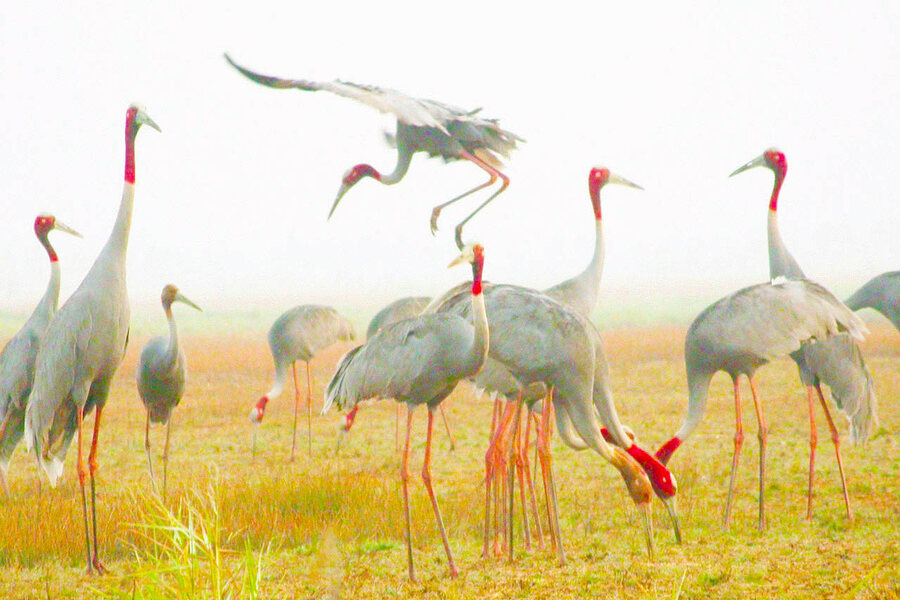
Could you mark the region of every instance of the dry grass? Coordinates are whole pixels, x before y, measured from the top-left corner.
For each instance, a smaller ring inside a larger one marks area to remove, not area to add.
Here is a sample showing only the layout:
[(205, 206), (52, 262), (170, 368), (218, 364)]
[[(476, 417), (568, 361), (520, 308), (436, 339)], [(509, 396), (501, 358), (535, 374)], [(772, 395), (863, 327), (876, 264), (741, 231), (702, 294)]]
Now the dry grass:
[[(332, 456), (339, 416), (313, 417), (313, 458), (305, 455), (305, 435), (300, 437), (298, 461), (288, 463), (293, 403), (288, 394), (270, 404), (260, 435), (261, 454), (251, 462), (248, 408), (269, 387), (271, 367), (263, 336), (184, 336), (191, 374), (187, 395), (175, 415), (168, 498), (160, 502), (151, 491), (143, 451), (143, 413), (133, 381), (134, 362), (145, 339), (134, 339), (113, 388), (101, 436), (99, 499), (102, 550), (111, 574), (101, 578), (83, 576), (84, 552), (79, 497), (71, 452), (61, 487), (52, 491), (40, 480), (33, 460), (20, 451), (13, 459), (10, 477), (12, 500), (0, 500), (0, 596), (14, 598), (337, 598), (421, 597), (426, 598), (561, 598), (591, 596), (640, 598), (773, 597), (900, 598), (900, 468), (896, 459), (900, 434), (900, 335), (886, 327), (876, 329), (863, 347), (879, 388), (881, 428), (866, 447), (843, 447), (855, 520), (845, 520), (833, 451), (820, 413), (817, 496), (813, 521), (804, 521), (808, 433), (805, 399), (792, 363), (783, 360), (760, 371), (761, 391), (770, 425), (768, 502), (770, 531), (756, 532), (756, 427), (749, 399), (745, 409), (747, 431), (731, 534), (721, 532), (720, 519), (727, 485), (734, 417), (727, 376), (716, 377), (705, 423), (671, 462), (679, 481), (685, 543), (676, 547), (660, 504), (656, 504), (658, 555), (654, 563), (646, 558), (637, 515), (615, 470), (591, 452), (574, 452), (558, 444), (555, 451), (563, 530), (570, 563), (558, 568), (549, 553), (520, 553), (515, 563), (480, 559), (481, 467), (490, 409), (461, 385), (446, 405), (458, 441), (455, 453), (439, 434), (434, 463), (436, 487), (462, 575), (450, 581), (428, 499), (417, 476), (412, 485), (415, 553), (421, 584), (406, 581), (393, 404), (382, 402), (362, 411), (338, 458)], [(656, 449), (680, 424), (686, 402), (681, 328), (617, 329), (605, 335), (620, 416), (636, 430), (645, 448)], [(335, 348), (314, 363), (318, 407), (323, 387), (342, 348)], [(422, 458), (424, 410), (419, 413), (413, 462), (416, 474)], [(152, 431), (157, 457), (163, 441), (162, 428)]]

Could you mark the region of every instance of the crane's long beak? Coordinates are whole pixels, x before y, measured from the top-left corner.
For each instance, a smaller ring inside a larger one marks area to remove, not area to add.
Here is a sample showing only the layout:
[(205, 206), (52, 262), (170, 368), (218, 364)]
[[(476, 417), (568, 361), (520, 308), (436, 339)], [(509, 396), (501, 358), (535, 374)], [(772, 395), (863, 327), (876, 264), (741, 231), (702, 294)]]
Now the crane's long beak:
[(457, 265), (465, 263), (472, 263), (474, 260), (474, 249), (473, 251), (474, 244), (468, 244), (461, 249), (461, 253), (448, 265), (448, 268), (451, 268)]
[(663, 500), (672, 522), (677, 544), (681, 544), (682, 540), (680, 524), (680, 520), (677, 513), (676, 500), (674, 496), (670, 497), (670, 498)]
[(651, 509), (651, 505), (648, 501), (647, 503), (639, 506), (643, 520), (646, 541), (649, 557), (651, 561), (655, 559)]
[(346, 184), (342, 183), (332, 206), (328, 214), (327, 219), (330, 219), (337, 207), (340, 201), (344, 195), (351, 187)]
[(762, 154), (748, 162), (731, 173), (728, 177), (731, 177), (749, 169), (766, 165), (765, 156), (766, 155)]
[(617, 184), (641, 190), (645, 190), (641, 186), (630, 181), (616, 174), (610, 173), (607, 183)]
[(174, 301), (183, 303), (201, 312), (202, 312), (202, 309), (186, 297), (179, 292), (174, 296)]
[(60, 231), (70, 234), (79, 238), (84, 238), (80, 233), (58, 220), (55, 220), (53, 228)]
[(151, 117), (144, 112), (139, 110), (135, 117), (135, 121), (140, 124), (147, 125), (151, 127), (159, 132), (161, 132), (160, 128)]

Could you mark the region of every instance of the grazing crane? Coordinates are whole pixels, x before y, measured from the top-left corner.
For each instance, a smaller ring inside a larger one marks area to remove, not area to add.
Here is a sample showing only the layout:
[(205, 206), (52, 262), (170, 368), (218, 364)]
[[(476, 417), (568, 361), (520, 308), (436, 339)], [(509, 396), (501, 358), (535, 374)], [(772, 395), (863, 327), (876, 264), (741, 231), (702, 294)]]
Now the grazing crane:
[(60, 285), (60, 269), (57, 255), (48, 238), (50, 231), (57, 230), (81, 237), (81, 235), (51, 215), (41, 214), (34, 220), (34, 229), (36, 236), (48, 254), (51, 270), (50, 279), (45, 292), (35, 309), (22, 327), (7, 343), (0, 355), (0, 482), (5, 492), (9, 496), (6, 480), (10, 458), (24, 432), (24, 422), (26, 403), (32, 387), (36, 357), (41, 340), (57, 310)]
[(455, 232), (456, 243), (462, 249), (462, 228), (479, 211), (507, 188), (510, 179), (499, 170), (502, 166), (500, 157), (506, 158), (523, 138), (500, 128), (496, 119), (487, 119), (476, 116), (480, 109), (466, 111), (437, 101), (414, 98), (395, 90), (341, 81), (321, 82), (284, 79), (258, 74), (237, 64), (226, 54), (225, 58), (231, 66), (256, 83), (273, 88), (312, 91), (323, 90), (361, 102), (381, 112), (393, 114), (397, 120), (397, 135), (389, 137), (389, 142), (396, 146), (398, 153), (397, 165), (390, 174), (382, 174), (369, 164), (358, 164), (345, 173), (336, 198), (329, 213), (330, 218), (344, 194), (363, 178), (370, 177), (386, 185), (395, 184), (402, 180), (409, 168), (413, 154), (423, 151), (432, 157), (441, 157), (444, 161), (469, 160), (489, 175), (488, 181), (434, 208), (431, 217), (432, 234), (437, 230), (437, 219), (443, 208), (475, 192), (490, 186), (500, 179), (502, 186), (457, 225)]
[[(53, 487), (61, 476), (65, 454), (76, 432), (78, 448), (78, 475), (82, 498), (89, 574), (106, 572), (98, 556), (95, 477), (98, 468), (97, 451), (101, 419), (112, 379), (124, 355), (129, 333), (129, 306), (126, 285), (126, 253), (134, 200), (135, 170), (134, 138), (143, 124), (160, 130), (141, 105), (133, 104), (126, 111), (124, 188), (116, 220), (108, 240), (83, 281), (51, 322), (37, 356), (34, 383), (26, 411), (25, 438), (27, 449), (33, 449)], [(89, 458), (93, 536), (93, 554), (90, 547), (85, 484), (88, 473), (83, 456), (83, 416), (96, 408)]]
[(431, 446), (435, 408), (453, 391), (460, 380), (474, 375), (482, 366), (490, 346), (488, 324), (482, 292), (483, 248), (477, 244), (466, 245), (450, 266), (467, 262), (472, 265), (471, 310), (475, 316), (474, 324), (454, 314), (429, 314), (397, 322), (382, 329), (363, 345), (348, 352), (339, 364), (328, 386), (323, 413), (334, 403), (342, 410), (355, 409), (359, 403), (370, 399), (391, 398), (407, 404), (408, 412), (401, 474), (404, 502), (409, 579), (415, 580), (411, 543), (411, 524), (408, 493), (408, 465), (413, 412), (417, 405), (426, 404), (428, 408), (428, 421), (425, 454), (422, 477), (430, 498), (447, 557), (452, 578), (458, 575), (431, 480)]
[(685, 357), (689, 395), (687, 414), (679, 431), (657, 451), (656, 455), (663, 464), (667, 464), (673, 453), (694, 431), (704, 415), (710, 381), (717, 371), (726, 371), (733, 381), (736, 422), (733, 459), (723, 524), (728, 528), (736, 472), (743, 440), (742, 413), (739, 378), (742, 374), (748, 378), (759, 425), (758, 436), (760, 449), (759, 468), (759, 529), (765, 529), (765, 462), (767, 438), (767, 428), (754, 376), (758, 368), (774, 359), (797, 351), (814, 340), (820, 342), (845, 330), (859, 340), (865, 331), (865, 324), (825, 288), (811, 281), (779, 279), (775, 281), (744, 288), (715, 302), (700, 313), (688, 330), (685, 342)]
[[(862, 355), (851, 337), (844, 336), (821, 341), (811, 353), (816, 357), (813, 364), (808, 361), (806, 347), (792, 353), (791, 357), (797, 364), (801, 380), (806, 387), (810, 424), (810, 453), (808, 487), (807, 519), (811, 519), (817, 438), (814, 411), (814, 390), (817, 395), (829, 426), (839, 469), (847, 517), (852, 516), (840, 450), (839, 433), (833, 421), (821, 388), (822, 381), (829, 386), (836, 404), (853, 422), (852, 440), (866, 441), (871, 428), (877, 422), (876, 409), (877, 402), (873, 379), (864, 362)], [(775, 180), (769, 203), (767, 234), (768, 240), (770, 280), (780, 277), (797, 280), (806, 279), (804, 272), (782, 241), (777, 222), (778, 197), (787, 171), (786, 156), (776, 148), (771, 148), (734, 171), (731, 176), (752, 168), (761, 166), (772, 170)]]
[(185, 355), (178, 342), (177, 329), (172, 310), (172, 303), (181, 302), (201, 312), (199, 307), (183, 295), (175, 285), (169, 284), (162, 289), (161, 301), (169, 326), (169, 336), (156, 336), (147, 342), (141, 352), (136, 372), (136, 383), (142, 401), (147, 412), (145, 428), (145, 447), (151, 479), (155, 488), (156, 482), (153, 471), (149, 433), (151, 423), (166, 423), (166, 435), (163, 456), (163, 495), (165, 495), (167, 480), (167, 465), (172, 411), (180, 402), (184, 391), (186, 366)]
[(853, 310), (859, 310), (863, 308), (871, 308), (880, 312), (891, 321), (894, 327), (900, 330), (900, 271), (893, 271), (884, 273), (870, 280), (858, 290), (846, 301), (846, 305)]
[[(608, 384), (607, 365), (599, 335), (588, 320), (540, 292), (511, 285), (494, 285), (484, 288), (484, 300), (491, 318), (491, 343), (489, 356), (500, 363), (525, 390), (532, 389), (533, 384), (544, 384), (551, 392), (552, 402), (545, 399), (538, 444), (545, 489), (551, 520), (551, 528), (560, 562), (566, 562), (561, 541), (549, 453), (550, 416), (555, 411), (557, 426), (565, 442), (579, 449), (589, 446), (619, 470), (633, 499), (644, 518), (646, 540), (651, 556), (653, 552), (649, 507), (652, 490), (665, 502), (680, 538), (674, 499), (677, 489), (675, 479), (663, 465), (631, 441), (618, 418)], [(493, 459), (496, 448), (515, 436), (518, 428), (520, 395), (516, 402), (510, 402), (500, 417), (486, 456), (487, 484), (485, 500), (485, 532), (483, 553), (487, 556), (490, 533), (490, 483), (494, 472)], [(447, 312), (469, 318), (470, 310), (459, 294), (431, 307), (440, 314)], [(607, 444), (601, 430), (601, 422), (608, 427), (616, 445)], [(512, 502), (512, 490), (507, 497)]]
[[(284, 388), (288, 367), (292, 370), (295, 393), (295, 406), (290, 460), (294, 461), (295, 453), (297, 423), (300, 401), (300, 394), (296, 371), (296, 360), (306, 363), (307, 387), (308, 452), (311, 456), (311, 423), (312, 379), (310, 361), (322, 350), (340, 341), (350, 341), (356, 338), (355, 330), (352, 324), (333, 308), (319, 305), (301, 305), (288, 310), (278, 317), (269, 330), (268, 340), (274, 363), (275, 371), (273, 385), (269, 392), (260, 398), (251, 410), (250, 421), (259, 426), (263, 418), (267, 403), (281, 394)], [(256, 430), (254, 429), (253, 453), (255, 454), (255, 446)]]
[[(432, 299), (431, 297), (419, 297), (409, 296), (395, 300), (384, 307), (373, 316), (368, 325), (366, 333), (366, 339), (373, 337), (380, 329), (393, 323), (420, 315)], [(439, 411), (450, 442), (451, 450), (455, 450), (455, 442), (442, 404), (439, 404)], [(397, 417), (395, 429), (398, 450), (400, 446), (400, 433), (399, 428), (401, 404), (397, 403)], [(348, 429), (341, 428), (342, 433)]]

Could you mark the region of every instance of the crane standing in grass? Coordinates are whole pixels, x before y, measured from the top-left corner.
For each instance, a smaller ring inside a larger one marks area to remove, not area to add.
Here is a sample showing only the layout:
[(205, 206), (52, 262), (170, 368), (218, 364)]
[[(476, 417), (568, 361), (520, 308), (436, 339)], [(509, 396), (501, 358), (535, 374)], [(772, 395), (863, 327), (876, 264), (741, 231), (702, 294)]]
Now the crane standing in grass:
[(152, 465), (150, 441), (149, 437), (150, 423), (166, 423), (166, 433), (163, 457), (163, 495), (165, 495), (167, 480), (167, 467), (172, 410), (180, 403), (184, 390), (185, 383), (186, 363), (184, 353), (178, 342), (177, 328), (172, 312), (172, 303), (180, 302), (200, 311), (199, 307), (179, 292), (176, 286), (169, 284), (164, 287), (161, 296), (161, 301), (169, 326), (169, 337), (157, 336), (148, 341), (142, 349), (136, 372), (136, 381), (139, 394), (147, 412), (145, 431), (145, 447), (151, 479), (155, 488), (156, 484)]
[(371, 399), (392, 398), (409, 406), (401, 471), (404, 504), (409, 578), (415, 580), (411, 543), (411, 523), (408, 492), (408, 467), (413, 411), (418, 405), (425, 404), (428, 408), (428, 426), (422, 477), (429, 495), (448, 560), (451, 577), (457, 577), (457, 571), (431, 481), (431, 448), (435, 408), (453, 391), (459, 381), (475, 374), (482, 366), (490, 345), (488, 323), (482, 292), (483, 249), (479, 244), (467, 245), (450, 266), (466, 262), (472, 265), (471, 309), (474, 316), (474, 324), (454, 314), (429, 314), (397, 322), (382, 329), (364, 344), (348, 352), (340, 362), (328, 386), (323, 413), (334, 403), (341, 409), (355, 410), (359, 403)]
[(34, 231), (39, 241), (48, 253), (51, 269), (50, 279), (45, 292), (35, 309), (22, 327), (8, 342), (0, 355), (0, 483), (8, 497), (9, 493), (6, 478), (10, 457), (23, 435), (26, 403), (33, 384), (35, 361), (41, 341), (50, 323), (57, 311), (61, 273), (57, 255), (48, 238), (50, 231), (57, 230), (81, 237), (78, 233), (51, 215), (41, 214), (34, 220)]
[(870, 280), (852, 295), (845, 303), (853, 310), (859, 310), (863, 308), (871, 308), (881, 312), (900, 332), (900, 271), (893, 271), (884, 273)]
[[(847, 517), (852, 518), (849, 498), (840, 450), (839, 433), (833, 421), (821, 388), (821, 383), (828, 385), (837, 406), (852, 422), (851, 440), (864, 442), (877, 421), (877, 403), (872, 376), (865, 364), (862, 354), (851, 336), (845, 334), (820, 341), (812, 348), (807, 344), (790, 355), (798, 367), (801, 380), (806, 387), (810, 426), (810, 452), (808, 486), (807, 519), (811, 519), (817, 438), (814, 411), (814, 393), (818, 397), (829, 427), (839, 469)], [(776, 148), (771, 148), (734, 171), (731, 176), (761, 165), (774, 173), (774, 186), (770, 197), (767, 226), (770, 279), (783, 278), (798, 280), (806, 279), (806, 275), (784, 243), (779, 232), (777, 213), (779, 194), (786, 175), (787, 163), (785, 155)]]
[[(340, 341), (353, 341), (356, 337), (353, 325), (333, 308), (319, 305), (301, 305), (290, 309), (278, 317), (268, 332), (268, 340), (275, 367), (273, 386), (268, 393), (260, 398), (250, 412), (250, 421), (257, 425), (261, 423), (268, 402), (281, 394), (284, 388), (288, 366), (292, 370), (295, 393), (295, 406), (290, 460), (294, 461), (296, 442), (297, 421), (300, 403), (300, 394), (296, 371), (296, 360), (306, 363), (307, 387), (308, 452), (311, 456), (311, 423), (312, 379), (310, 362), (322, 350)], [(256, 429), (254, 429), (253, 453), (255, 454)]]
[[(62, 472), (64, 457), (76, 432), (78, 448), (78, 475), (81, 491), (89, 573), (105, 573), (98, 554), (95, 476), (98, 468), (97, 453), (102, 412), (108, 397), (111, 381), (124, 355), (128, 339), (130, 315), (126, 283), (126, 254), (134, 201), (135, 169), (135, 138), (142, 124), (160, 130), (141, 105), (133, 104), (126, 111), (124, 189), (117, 217), (110, 236), (87, 275), (50, 324), (37, 356), (34, 383), (26, 411), (25, 426), (25, 441), (29, 450), (33, 449), (51, 484), (55, 486)], [(89, 458), (93, 547), (91, 552), (85, 485), (88, 473), (83, 456), (83, 417), (95, 408), (96, 412)]]
[(500, 128), (497, 121), (476, 116), (480, 109), (467, 111), (432, 100), (413, 98), (395, 90), (340, 81), (322, 82), (283, 79), (259, 74), (238, 65), (226, 54), (228, 63), (249, 79), (262, 85), (278, 89), (296, 89), (308, 91), (325, 90), (360, 102), (382, 112), (391, 114), (397, 118), (397, 132), (388, 140), (398, 148), (398, 162), (390, 174), (382, 174), (369, 164), (358, 164), (346, 172), (329, 216), (333, 213), (344, 194), (366, 176), (386, 185), (396, 184), (404, 178), (415, 152), (424, 152), (433, 157), (441, 157), (444, 161), (469, 160), (489, 175), (488, 181), (434, 208), (431, 217), (432, 234), (436, 231), (438, 217), (443, 208), (475, 192), (493, 185), (499, 179), (503, 182), (498, 189), (462, 221), (456, 226), (455, 237), (459, 249), (463, 246), (461, 235), (463, 226), (494, 198), (505, 190), (509, 183), (509, 178), (499, 170), (502, 166), (500, 157), (506, 157), (523, 138)]
[(689, 402), (686, 416), (678, 432), (657, 451), (656, 457), (666, 465), (677, 448), (696, 430), (704, 414), (711, 379), (719, 370), (728, 373), (733, 382), (736, 422), (733, 460), (723, 522), (728, 528), (736, 472), (743, 440), (742, 414), (739, 377), (743, 375), (748, 378), (759, 425), (759, 530), (765, 529), (765, 465), (767, 438), (767, 428), (754, 376), (758, 368), (774, 359), (797, 351), (812, 341), (822, 342), (844, 330), (860, 340), (866, 330), (864, 323), (825, 288), (807, 280), (789, 280), (781, 279), (745, 288), (719, 300), (702, 311), (689, 328), (685, 342), (685, 359), (689, 392)]

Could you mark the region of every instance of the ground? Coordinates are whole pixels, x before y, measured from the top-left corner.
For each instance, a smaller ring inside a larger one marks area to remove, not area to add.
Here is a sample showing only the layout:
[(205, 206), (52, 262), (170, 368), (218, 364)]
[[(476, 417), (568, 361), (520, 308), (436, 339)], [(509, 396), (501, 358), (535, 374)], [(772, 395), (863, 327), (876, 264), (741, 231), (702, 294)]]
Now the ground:
[[(481, 559), (482, 468), (491, 408), (462, 384), (445, 404), (457, 443), (453, 452), (442, 429), (437, 430), (432, 474), (461, 577), (449, 579), (444, 553), (419, 473), (424, 445), (425, 410), (417, 410), (411, 486), (414, 552), (420, 583), (407, 581), (393, 402), (383, 401), (363, 409), (336, 457), (339, 414), (318, 415), (323, 388), (346, 345), (333, 348), (315, 360), (312, 456), (307, 456), (304, 412), (295, 461), (289, 462), (293, 408), (292, 390), (270, 403), (258, 436), (257, 457), (251, 457), (250, 406), (269, 388), (272, 368), (263, 335), (242, 331), (232, 335), (193, 333), (183, 336), (190, 372), (187, 394), (174, 415), (168, 487), (164, 500), (153, 491), (146, 467), (143, 436), (144, 414), (133, 379), (135, 362), (146, 336), (136, 336), (115, 380), (101, 430), (98, 490), (101, 553), (111, 573), (101, 577), (84, 575), (85, 554), (80, 497), (71, 449), (60, 486), (51, 490), (32, 457), (18, 450), (10, 466), (10, 498), (0, 501), (0, 596), (7, 598), (568, 598), (594, 596), (631, 598), (900, 597), (900, 406), (900, 333), (880, 322), (863, 346), (880, 397), (880, 426), (866, 446), (851, 446), (844, 417), (837, 417), (854, 519), (845, 516), (834, 452), (822, 412), (816, 409), (819, 437), (814, 517), (804, 519), (810, 430), (805, 397), (792, 363), (784, 359), (759, 370), (759, 382), (769, 428), (768, 531), (757, 532), (757, 462), (756, 423), (748, 392), (744, 406), (746, 436), (731, 529), (725, 533), (720, 525), (731, 459), (734, 416), (730, 381), (723, 373), (715, 377), (704, 423), (669, 463), (678, 481), (684, 543), (676, 546), (663, 506), (654, 500), (656, 557), (647, 557), (638, 515), (616, 470), (591, 451), (574, 452), (553, 439), (567, 565), (559, 566), (550, 551), (524, 551), (519, 538), (515, 560)], [(604, 333), (618, 411), (646, 449), (654, 450), (678, 429), (687, 403), (681, 328), (618, 328)], [(164, 428), (151, 430), (155, 467), (160, 473)]]

